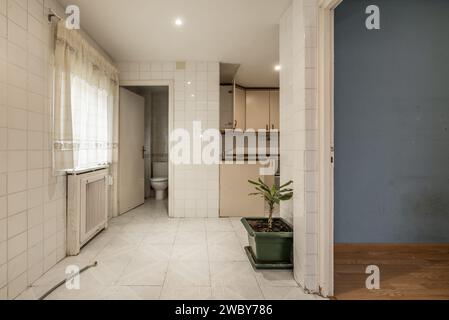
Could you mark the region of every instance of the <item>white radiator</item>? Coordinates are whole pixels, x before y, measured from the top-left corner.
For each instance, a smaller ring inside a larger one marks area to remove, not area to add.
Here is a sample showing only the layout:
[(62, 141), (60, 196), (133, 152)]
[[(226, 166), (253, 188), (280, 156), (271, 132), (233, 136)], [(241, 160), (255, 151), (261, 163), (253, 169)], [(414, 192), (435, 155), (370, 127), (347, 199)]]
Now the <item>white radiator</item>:
[(82, 247), (86, 244), (100, 232), (107, 227), (108, 221), (108, 182), (109, 176), (108, 169), (101, 169), (96, 171), (69, 173), (68, 177), (67, 222), (67, 254), (70, 256), (78, 255)]

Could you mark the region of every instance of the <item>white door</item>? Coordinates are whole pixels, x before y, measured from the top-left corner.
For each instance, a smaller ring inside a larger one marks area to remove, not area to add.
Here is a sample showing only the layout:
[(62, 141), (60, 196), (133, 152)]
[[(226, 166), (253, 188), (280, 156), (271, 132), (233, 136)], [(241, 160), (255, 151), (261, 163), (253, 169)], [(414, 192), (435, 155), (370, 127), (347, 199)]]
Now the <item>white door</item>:
[(144, 149), (145, 141), (144, 135), (145, 119), (145, 102), (144, 98), (123, 88), (120, 88), (120, 125), (119, 142), (120, 146), (119, 161), (119, 213), (123, 214), (143, 204), (145, 200), (145, 187)]

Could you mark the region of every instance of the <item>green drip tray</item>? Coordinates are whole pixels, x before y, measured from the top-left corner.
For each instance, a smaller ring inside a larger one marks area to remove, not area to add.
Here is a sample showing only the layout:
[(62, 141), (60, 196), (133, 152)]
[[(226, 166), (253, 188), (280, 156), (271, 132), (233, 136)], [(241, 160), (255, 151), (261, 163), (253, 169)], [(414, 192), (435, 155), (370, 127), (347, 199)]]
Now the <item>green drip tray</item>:
[(250, 261), (250, 262), (254, 269), (259, 270), (292, 270), (293, 268), (293, 264), (289, 262), (263, 262), (259, 261), (255, 258), (251, 247), (247, 246), (249, 247), (245, 247), (245, 251)]

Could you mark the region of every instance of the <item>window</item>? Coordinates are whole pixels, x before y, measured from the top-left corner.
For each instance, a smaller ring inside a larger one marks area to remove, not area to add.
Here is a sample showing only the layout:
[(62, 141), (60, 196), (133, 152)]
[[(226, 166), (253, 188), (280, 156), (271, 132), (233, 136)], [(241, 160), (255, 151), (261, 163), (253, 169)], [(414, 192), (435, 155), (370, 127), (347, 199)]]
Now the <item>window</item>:
[(113, 112), (111, 104), (108, 104), (108, 91), (93, 86), (78, 76), (72, 75), (70, 80), (71, 84), (72, 125), (74, 149), (76, 149), (74, 164), (75, 169), (89, 168), (107, 164), (109, 163), (109, 152), (112, 131), (110, 129), (109, 120)]
[(53, 110), (54, 126), (53, 130), (54, 146), (54, 172), (63, 172), (82, 169), (87, 169), (116, 162), (115, 142), (117, 129), (114, 125), (114, 118), (118, 112), (118, 71), (105, 57), (89, 44), (77, 30), (67, 30), (62, 22), (57, 25), (54, 63), (55, 70), (54, 85), (54, 106)]

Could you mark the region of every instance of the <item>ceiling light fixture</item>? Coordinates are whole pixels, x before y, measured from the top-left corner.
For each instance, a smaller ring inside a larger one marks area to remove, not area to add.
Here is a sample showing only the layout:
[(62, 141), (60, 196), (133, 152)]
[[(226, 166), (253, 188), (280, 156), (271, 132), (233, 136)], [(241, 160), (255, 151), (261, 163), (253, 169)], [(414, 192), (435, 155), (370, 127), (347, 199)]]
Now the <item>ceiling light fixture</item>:
[(274, 69), (276, 70), (274, 71), (281, 71), (282, 68), (281, 65), (276, 65)]
[(177, 25), (178, 27), (183, 25), (183, 20), (180, 18), (176, 18), (175, 23), (176, 27)]

